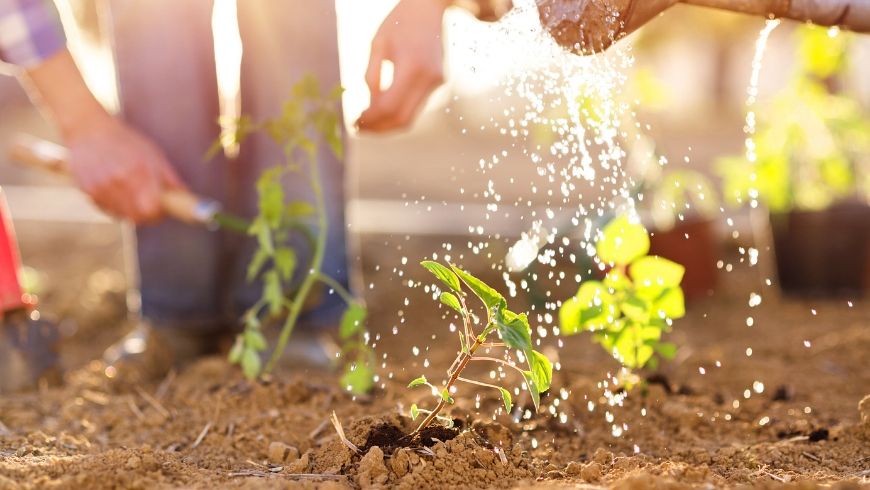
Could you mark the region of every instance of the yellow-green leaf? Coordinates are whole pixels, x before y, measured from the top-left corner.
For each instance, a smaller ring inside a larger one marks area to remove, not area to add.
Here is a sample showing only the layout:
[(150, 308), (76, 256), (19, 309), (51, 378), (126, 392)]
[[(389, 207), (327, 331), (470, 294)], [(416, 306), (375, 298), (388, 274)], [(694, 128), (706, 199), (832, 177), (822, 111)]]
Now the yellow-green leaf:
[(596, 245), (597, 256), (603, 263), (619, 265), (627, 265), (648, 253), (650, 244), (647, 232), (643, 226), (626, 215), (620, 215), (605, 226)]

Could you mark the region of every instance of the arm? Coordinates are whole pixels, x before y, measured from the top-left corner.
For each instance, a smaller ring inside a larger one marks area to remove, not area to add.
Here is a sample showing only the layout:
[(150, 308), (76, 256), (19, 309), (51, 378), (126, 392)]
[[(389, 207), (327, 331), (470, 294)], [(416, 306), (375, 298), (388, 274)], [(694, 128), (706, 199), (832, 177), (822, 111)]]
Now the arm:
[[(673, 5), (680, 2), (693, 5), (716, 8), (760, 16), (785, 18), (828, 26), (838, 26), (861, 32), (870, 32), (870, 0), (609, 0), (599, 1), (577, 0), (537, 0), (541, 22), (559, 44), (579, 54), (589, 54), (605, 50), (618, 40), (637, 29)], [(618, 13), (619, 23), (608, 20), (613, 18), (612, 13)]]
[(65, 143), (70, 149), (69, 162), (75, 181), (99, 206), (110, 214), (137, 222), (153, 221), (161, 216), (160, 195), (163, 188), (181, 187), (181, 183), (160, 150), (141, 135), (107, 113), (91, 94), (65, 46), (63, 31), (55, 11), (48, 0), (0, 0), (0, 60), (18, 66), (22, 72), (22, 79), (33, 99), (58, 126)]
[(97, 205), (110, 214), (139, 223), (154, 221), (161, 217), (160, 197), (163, 189), (183, 187), (181, 182), (161, 151), (143, 136), (107, 112), (91, 94), (69, 52), (64, 49), (34, 67), (26, 70), (22, 78), (33, 99), (58, 126), (64, 141), (69, 149), (69, 165), (75, 181), (81, 189), (89, 195)]

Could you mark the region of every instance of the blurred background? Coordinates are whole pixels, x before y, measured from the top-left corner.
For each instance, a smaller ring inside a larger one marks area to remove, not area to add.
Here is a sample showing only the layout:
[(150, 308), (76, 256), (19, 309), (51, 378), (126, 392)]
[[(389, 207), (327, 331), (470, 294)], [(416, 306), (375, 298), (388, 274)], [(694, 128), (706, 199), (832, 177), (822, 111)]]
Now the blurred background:
[[(817, 210), (843, 198), (862, 197), (866, 188), (862, 168), (868, 161), (866, 122), (870, 100), (870, 39), (818, 29), (809, 34), (796, 24), (785, 23), (772, 33), (760, 77), (758, 102), (760, 147), (758, 164), (771, 167), (770, 187), (759, 197), (757, 185), (742, 186), (735, 177), (752, 173), (743, 162), (747, 90), (756, 42), (765, 20), (679, 5), (620, 44), (619, 53), (605, 55), (616, 61), (634, 60), (618, 68), (625, 77), (624, 96), (645, 145), (641, 151), (667, 163), (670, 170), (689, 169), (701, 176), (670, 178), (657, 172), (649, 194), (654, 194), (655, 180), (678, 186), (716, 189), (711, 221), (716, 239), (725, 238), (748, 248), (753, 242), (749, 213), (754, 199), (776, 211)], [(505, 93), (518, 75), (547, 69), (536, 56), (540, 49), (516, 50), (518, 34), (503, 23), (485, 24), (454, 8), (447, 19), (447, 82), (432, 98), (410, 132), (371, 138), (349, 131), (350, 228), (357, 238), (357, 258), (372, 264), (396, 265), (404, 239), (424, 237), (433, 253), (442, 247), (437, 237), (476, 235), (491, 197), (486, 189), (496, 187), (504, 203), (525, 203), (530, 209), (551, 204), (544, 193), (531, 193), (529, 183), (541, 177), (524, 149), (547, 143), (548, 135), (537, 132), (527, 138), (501, 134), (523, 102), (519, 95)], [(48, 304), (59, 313), (89, 300), (80, 295), (89, 289), (120, 292), (130, 280), (123, 261), (123, 227), (104, 218), (76, 191), (61, 180), (12, 165), (4, 156), (12, 135), (22, 132), (56, 140), (54, 129), (36, 111), (13, 76), (0, 76), (0, 178), (17, 228), (24, 261), (39, 272), (34, 280), (74, 285), (70, 290), (50, 291)], [(371, 36), (395, 2), (391, 0), (337, 0), (346, 122), (352, 122), (367, 104), (368, 93), (363, 79)], [(65, 23), (85, 25), (85, 31), (68, 31), (92, 89), (107, 106), (115, 106), (111, 56), (99, 40), (99, 1), (60, 2)], [(221, 82), (227, 96), (226, 111), (235, 111), (230, 97), (238, 76), (233, 67), (240, 50), (233, 29), (233, 1), (217, 0), (214, 24)], [(529, 217), (515, 213), (511, 218), (487, 223), (487, 232), (515, 238), (528, 229)], [(809, 160), (829, 162), (818, 168), (809, 165), (790, 179), (769, 153), (786, 154), (785, 161), (801, 161), (809, 151)], [(801, 124), (777, 127), (805, 101), (814, 100), (800, 121), (821, 121), (822, 127), (800, 132)], [(817, 182), (806, 197), (784, 198), (775, 191), (792, 192), (795, 182)], [(498, 171), (480, 172), (480, 161), (499, 157)], [(704, 259), (721, 269), (724, 263), (718, 250)], [(670, 199), (664, 206), (679, 209), (686, 196)], [(623, 148), (630, 154), (638, 138), (628, 135)], [(800, 81), (810, 79), (825, 92), (820, 95)], [(814, 148), (833, 147), (820, 157)], [(837, 106), (837, 114), (825, 114), (823, 109)], [(510, 21), (519, 26), (535, 19)]]

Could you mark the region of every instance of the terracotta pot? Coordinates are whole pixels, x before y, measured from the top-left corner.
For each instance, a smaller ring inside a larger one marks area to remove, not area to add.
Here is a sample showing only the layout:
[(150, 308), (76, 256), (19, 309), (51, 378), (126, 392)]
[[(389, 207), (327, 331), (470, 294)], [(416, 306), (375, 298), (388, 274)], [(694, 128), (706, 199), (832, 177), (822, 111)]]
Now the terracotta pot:
[(833, 296), (843, 294), (863, 293), (870, 284), (868, 270), (870, 266), (870, 206), (864, 203), (844, 202), (821, 211), (794, 211), (780, 214), (770, 213), (770, 219), (779, 283), (782, 290), (785, 294), (802, 295)]
[(688, 301), (707, 296), (716, 288), (718, 277), (718, 271), (716, 267), (718, 246), (715, 233), (715, 227), (713, 221), (699, 218), (690, 218), (683, 221), (677, 222), (673, 228), (665, 231), (650, 229), (650, 254), (661, 256), (685, 266), (686, 271), (681, 285)]

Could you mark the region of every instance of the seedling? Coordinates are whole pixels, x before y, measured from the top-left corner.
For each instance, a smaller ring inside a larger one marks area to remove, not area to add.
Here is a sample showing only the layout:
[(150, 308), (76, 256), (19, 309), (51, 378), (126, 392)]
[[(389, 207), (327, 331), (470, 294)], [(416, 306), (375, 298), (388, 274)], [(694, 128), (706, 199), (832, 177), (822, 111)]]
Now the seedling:
[(646, 228), (627, 216), (620, 216), (604, 227), (596, 244), (596, 256), (600, 264), (609, 269), (603, 281), (590, 280), (582, 283), (576, 295), (563, 303), (560, 310), (561, 333), (571, 335), (586, 331), (592, 332), (593, 339), (629, 369), (656, 368), (658, 361), (654, 354), (671, 360), (676, 352), (676, 345), (661, 341), (663, 333), (670, 331), (673, 321), (685, 315), (684, 298), (680, 284), (685, 270), (681, 265), (657, 256), (647, 256), (650, 244)]
[[(448, 267), (434, 261), (425, 261), (420, 264), (431, 272), (446, 288), (439, 295), (440, 302), (458, 314), (462, 321), (462, 330), (458, 332), (460, 348), (457, 356), (447, 372), (448, 380), (439, 388), (432, 384), (424, 376), (414, 379), (407, 387), (428, 386), (438, 397), (437, 405), (431, 410), (422, 410), (415, 405), (411, 406), (411, 415), (414, 420), (422, 413), (426, 415), (411, 436), (415, 436), (435, 420), (446, 405), (454, 403), (454, 386), (458, 381), (500, 391), (506, 411), (510, 412), (513, 404), (510, 392), (505, 387), (461, 377), (462, 372), (471, 361), (481, 361), (492, 362), (516, 371), (521, 375), (530, 394), (536, 410), (540, 407), (540, 395), (549, 389), (552, 379), (552, 365), (548, 358), (532, 348), (531, 329), (525, 314), (518, 314), (508, 310), (503, 296), (487, 284), (452, 264)], [(484, 304), (485, 317), (477, 317), (467, 305), (466, 288)], [(482, 346), (489, 348), (505, 348), (505, 359), (475, 356)], [(510, 359), (510, 350), (517, 350), (526, 361), (529, 370), (523, 370)], [(500, 342), (487, 342), (495, 331), (500, 338)], [(483, 326), (479, 334), (474, 331), (477, 326)]]
[[(272, 370), (283, 353), (307, 298), (319, 283), (340, 295), (348, 306), (340, 324), (339, 334), (344, 344), (341, 354), (354, 362), (348, 363), (341, 383), (355, 393), (365, 393), (372, 385), (373, 352), (365, 343), (366, 333), (363, 327), (367, 309), (339, 283), (322, 271), (329, 223), (325, 208), (318, 163), (318, 142), (312, 135), (318, 135), (338, 158), (343, 156), (343, 146), (337, 104), (343, 91), (339, 86), (324, 95), (315, 77), (307, 76), (293, 87), (291, 99), (285, 103), (280, 116), (256, 124), (244, 116), (236, 123), (236, 144), (255, 131), (264, 131), (283, 150), (284, 162), (263, 173), (257, 183), (259, 202), (258, 211), (248, 231), (257, 241), (258, 247), (248, 267), (248, 281), (261, 280), (263, 287), (261, 297), (244, 315), (244, 331), (238, 336), (229, 356), (230, 362), (240, 364), (246, 377), (253, 379)], [(307, 178), (314, 201), (287, 201), (281, 179), (291, 173), (296, 178)], [(263, 369), (260, 355), (269, 347), (261, 331), (264, 318), (283, 318), (284, 322), (277, 343), (269, 361)], [(299, 271), (296, 250), (290, 246), (290, 239), (301, 234), (313, 250), (311, 262), (307, 264), (298, 286), (290, 290)]]

